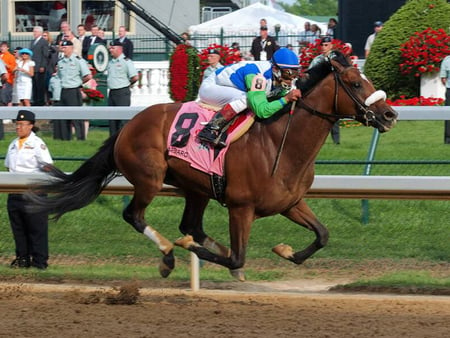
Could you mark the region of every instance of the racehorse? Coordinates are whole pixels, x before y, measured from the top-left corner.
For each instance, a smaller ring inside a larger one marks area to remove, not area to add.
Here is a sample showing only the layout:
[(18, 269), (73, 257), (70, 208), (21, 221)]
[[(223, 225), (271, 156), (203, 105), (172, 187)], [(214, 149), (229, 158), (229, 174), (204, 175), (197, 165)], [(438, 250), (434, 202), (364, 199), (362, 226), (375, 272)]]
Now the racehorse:
[[(110, 137), (95, 154), (71, 174), (66, 174), (52, 166), (46, 167), (52, 178), (35, 186), (27, 195), (42, 210), (48, 211), (57, 219), (67, 212), (84, 207), (93, 201), (113, 178), (121, 174), (134, 186), (133, 198), (123, 211), (123, 218), (139, 232), (144, 234), (156, 244), (163, 255), (159, 269), (162, 276), (167, 277), (175, 266), (173, 250), (175, 244), (195, 253), (200, 259), (216, 263), (228, 268), (233, 276), (241, 281), (245, 279), (243, 270), (250, 231), (253, 221), (259, 218), (279, 214), (315, 233), (316, 239), (304, 250), (294, 251), (290, 245), (280, 244), (271, 249), (278, 255), (297, 264), (303, 262), (328, 242), (328, 230), (316, 217), (303, 198), (313, 182), (315, 159), (334, 123), (341, 118), (351, 118), (382, 132), (390, 130), (396, 124), (397, 114), (385, 101), (386, 94), (381, 91), (376, 91), (371, 82), (354, 67), (340, 53), (334, 53), (334, 57), (308, 71), (309, 79), (302, 82), (303, 98), (296, 103), (291, 112), (288, 106), (269, 119), (256, 121), (246, 134), (230, 145), (225, 160), (224, 169), (226, 184), (222, 202), (228, 208), (230, 243), (229, 248), (217, 242), (204, 232), (202, 220), (205, 209), (210, 199), (214, 198), (210, 176), (189, 166), (187, 162), (168, 155), (168, 132), (181, 103), (159, 104), (148, 107), (130, 120), (119, 133)], [(162, 188), (164, 183), (178, 187), (184, 193), (185, 207), (179, 229), (185, 236), (172, 243), (148, 224), (144, 217), (145, 210)], [(40, 198), (35, 192), (50, 194), (48, 198)], [(273, 170), (275, 161), (278, 156), (277, 170)]]

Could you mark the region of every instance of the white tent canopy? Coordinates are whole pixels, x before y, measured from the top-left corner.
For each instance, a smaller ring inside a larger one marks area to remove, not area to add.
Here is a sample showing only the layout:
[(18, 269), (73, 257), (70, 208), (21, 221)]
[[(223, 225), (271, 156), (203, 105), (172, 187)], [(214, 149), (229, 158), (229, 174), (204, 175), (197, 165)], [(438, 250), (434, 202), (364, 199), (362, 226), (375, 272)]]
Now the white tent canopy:
[(259, 32), (259, 20), (264, 17), (267, 21), (270, 34), (274, 34), (274, 26), (279, 24), (282, 31), (286, 32), (289, 34), (298, 33), (304, 30), (304, 23), (308, 21), (312, 24), (316, 24), (322, 29), (322, 33), (326, 33), (326, 24), (321, 23), (314, 21), (282, 11), (276, 10), (275, 8), (264, 5), (258, 2), (254, 4), (233, 12), (203, 23), (198, 25), (189, 26), (189, 32), (192, 34), (220, 34), (222, 27), (225, 34), (238, 32), (255, 34)]
[[(223, 29), (224, 36), (231, 36), (232, 41), (239, 41), (243, 44), (248, 45), (247, 39), (244, 40), (235, 38), (241, 36), (255, 36), (259, 34), (259, 20), (263, 18), (267, 20), (270, 35), (275, 36), (275, 25), (280, 25), (280, 29), (279, 36), (291, 35), (293, 37), (283, 42), (290, 43), (297, 47), (297, 39), (293, 36), (298, 36), (304, 29), (304, 24), (308, 21), (312, 24), (317, 24), (321, 29), (324, 35), (327, 29), (326, 24), (310, 20), (306, 18), (287, 13), (259, 3), (259, 2), (249, 6), (198, 25), (189, 26), (189, 32), (194, 39), (206, 35), (219, 35)], [(212, 39), (208, 39), (208, 43), (220, 43)], [(285, 45), (281, 40), (279, 45)]]

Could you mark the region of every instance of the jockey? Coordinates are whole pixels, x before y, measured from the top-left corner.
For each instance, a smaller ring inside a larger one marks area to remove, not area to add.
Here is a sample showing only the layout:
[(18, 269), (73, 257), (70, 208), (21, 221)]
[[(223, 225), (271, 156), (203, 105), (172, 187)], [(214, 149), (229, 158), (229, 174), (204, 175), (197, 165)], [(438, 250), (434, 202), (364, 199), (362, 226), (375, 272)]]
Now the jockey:
[(220, 142), (220, 132), (234, 117), (249, 106), (258, 118), (267, 118), (271, 116), (290, 102), (295, 101), (302, 96), (299, 89), (292, 89), (293, 80), (299, 76), (299, 59), (294, 52), (286, 48), (281, 48), (276, 51), (270, 61), (242, 61), (222, 68), (213, 73), (202, 82), (199, 91), (200, 100), (207, 104), (223, 107), (199, 133), (197, 138), (217, 146)]

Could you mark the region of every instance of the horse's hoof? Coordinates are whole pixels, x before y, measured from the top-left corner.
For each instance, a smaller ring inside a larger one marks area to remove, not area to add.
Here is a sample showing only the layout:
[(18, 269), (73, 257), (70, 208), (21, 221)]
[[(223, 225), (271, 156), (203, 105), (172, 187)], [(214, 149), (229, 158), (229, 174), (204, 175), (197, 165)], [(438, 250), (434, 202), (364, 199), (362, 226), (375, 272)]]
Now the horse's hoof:
[(160, 262), (159, 269), (160, 274), (163, 278), (167, 278), (173, 270), (175, 266), (175, 260), (173, 254), (173, 250), (172, 252), (171, 250), (169, 254), (163, 256)]
[(245, 274), (243, 269), (229, 269), (230, 273), (233, 277), (239, 281), (244, 282), (245, 280)]
[(272, 249), (272, 251), (281, 257), (287, 259), (291, 259), (294, 257), (294, 253), (292, 247), (288, 245), (284, 244), (279, 244)]
[(188, 250), (191, 246), (195, 245), (195, 243), (192, 236), (191, 235), (187, 235), (185, 236), (180, 238), (176, 240), (175, 240), (174, 244)]

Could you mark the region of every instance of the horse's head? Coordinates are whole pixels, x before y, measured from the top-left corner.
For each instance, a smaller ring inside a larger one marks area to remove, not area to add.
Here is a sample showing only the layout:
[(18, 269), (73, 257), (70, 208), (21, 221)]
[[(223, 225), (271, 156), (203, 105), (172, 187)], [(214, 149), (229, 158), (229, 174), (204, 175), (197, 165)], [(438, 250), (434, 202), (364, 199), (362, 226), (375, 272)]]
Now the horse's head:
[(385, 132), (391, 129), (396, 123), (398, 114), (392, 107), (385, 102), (386, 96), (386, 92), (379, 90), (377, 91), (372, 84), (357, 68), (353, 67), (341, 53), (334, 51), (329, 58), (329, 62), (332, 67), (332, 71), (334, 76), (335, 86), (334, 109), (336, 117), (343, 118), (352, 118), (362, 123), (367, 126), (371, 126), (378, 129), (381, 132)]

